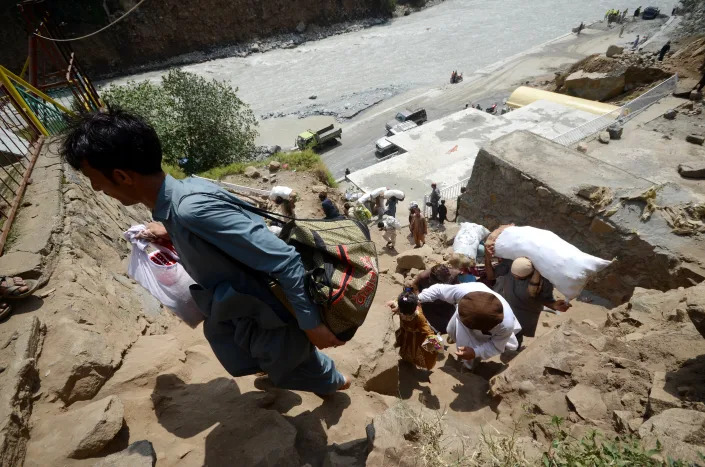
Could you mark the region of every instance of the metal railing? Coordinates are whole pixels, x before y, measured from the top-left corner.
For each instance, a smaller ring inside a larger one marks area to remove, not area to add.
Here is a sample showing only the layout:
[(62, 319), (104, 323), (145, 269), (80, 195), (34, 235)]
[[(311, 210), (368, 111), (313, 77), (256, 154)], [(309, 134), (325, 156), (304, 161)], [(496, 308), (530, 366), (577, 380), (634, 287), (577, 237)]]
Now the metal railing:
[[(462, 188), (467, 186), (470, 179), (469, 177), (451, 185), (440, 189), (441, 199), (446, 200), (446, 204), (449, 209), (457, 209), (456, 203), (458, 195), (460, 196)], [(428, 217), (431, 208), (427, 205), (430, 201), (430, 196), (425, 194), (423, 201), (423, 210), (424, 216)]]
[(4, 83), (0, 82), (0, 224), (2, 228), (0, 235), (0, 255), (4, 249), (12, 224), (17, 214), (23, 196), (44, 140), (44, 136), (35, 125), (27, 116), (24, 104), (16, 98), (16, 93), (8, 89)]
[(678, 76), (674, 75), (643, 94), (628, 102), (621, 107), (585, 123), (554, 138), (553, 141), (566, 146), (571, 146), (605, 129), (611, 125), (618, 122), (623, 123), (634, 117), (654, 103), (673, 92), (675, 90), (678, 80)]

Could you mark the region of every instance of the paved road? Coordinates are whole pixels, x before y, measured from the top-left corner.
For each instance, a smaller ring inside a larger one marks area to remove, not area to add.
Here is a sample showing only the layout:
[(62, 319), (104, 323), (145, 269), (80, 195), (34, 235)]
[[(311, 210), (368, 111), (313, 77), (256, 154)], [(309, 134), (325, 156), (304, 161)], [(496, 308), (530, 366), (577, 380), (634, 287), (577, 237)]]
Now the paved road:
[(383, 102), (365, 111), (350, 121), (343, 124), (343, 144), (324, 153), (322, 157), (336, 177), (341, 177), (347, 167), (352, 171), (369, 166), (377, 161), (374, 152), (374, 142), (385, 134), (384, 124), (393, 117), (397, 110), (406, 107), (425, 107), (430, 120), (437, 119), (464, 108), (466, 103), (474, 104), (479, 102), (483, 108), (494, 102), (501, 103), (516, 87), (537, 76), (546, 75), (547, 80), (554, 78), (553, 72), (563, 65), (575, 62), (591, 54), (604, 52), (611, 43), (625, 44), (637, 34), (654, 33), (664, 21), (652, 22), (639, 21), (629, 25), (622, 39), (618, 39), (618, 29), (607, 29), (598, 25), (593, 29), (587, 29), (578, 37), (572, 34), (536, 47), (520, 57), (507, 60), (465, 77), (464, 82), (454, 85), (448, 84), (442, 87), (410, 91)]

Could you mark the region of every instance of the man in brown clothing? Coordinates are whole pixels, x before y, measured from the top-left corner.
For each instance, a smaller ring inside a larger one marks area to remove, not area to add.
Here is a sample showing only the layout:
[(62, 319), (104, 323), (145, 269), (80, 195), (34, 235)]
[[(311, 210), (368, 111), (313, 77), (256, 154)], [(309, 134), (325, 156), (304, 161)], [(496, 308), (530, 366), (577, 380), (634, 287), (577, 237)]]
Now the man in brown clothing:
[(415, 246), (418, 248), (422, 247), (425, 243), (425, 236), (428, 232), (428, 224), (426, 219), (421, 212), (420, 208), (416, 207), (414, 210), (411, 221), (411, 231), (414, 238)]

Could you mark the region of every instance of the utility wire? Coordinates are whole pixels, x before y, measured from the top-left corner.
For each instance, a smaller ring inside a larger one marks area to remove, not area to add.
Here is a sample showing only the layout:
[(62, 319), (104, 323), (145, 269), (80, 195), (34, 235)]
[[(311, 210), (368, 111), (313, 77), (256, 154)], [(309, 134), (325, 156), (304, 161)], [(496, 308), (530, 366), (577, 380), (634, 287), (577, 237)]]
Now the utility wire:
[(143, 3), (147, 0), (140, 0), (137, 4), (116, 20), (102, 28), (89, 34), (75, 38), (61, 39), (52, 38), (43, 36), (35, 32), (34, 35), (40, 38), (51, 41), (56, 42), (67, 42), (76, 41), (88, 38), (104, 31), (120, 21), (126, 17), (135, 10)]

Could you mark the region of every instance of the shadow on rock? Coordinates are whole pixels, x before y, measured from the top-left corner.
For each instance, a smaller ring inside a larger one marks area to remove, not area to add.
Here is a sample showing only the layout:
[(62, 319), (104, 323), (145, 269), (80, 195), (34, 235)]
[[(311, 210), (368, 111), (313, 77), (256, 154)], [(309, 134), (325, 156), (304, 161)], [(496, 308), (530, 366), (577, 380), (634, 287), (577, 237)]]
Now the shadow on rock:
[(333, 450), (336, 446), (328, 446), (328, 438), (326, 430), (339, 423), (343, 413), (351, 404), (350, 396), (343, 391), (324, 397), (322, 404), (310, 411), (306, 411), (294, 417), (285, 417), (291, 424), (295, 426), (298, 432), (296, 439), (296, 448), (301, 456), (301, 462), (313, 465), (322, 465), (328, 452)]
[(351, 398), (343, 392), (326, 397), (318, 407), (293, 417), (280, 415), (302, 404), (302, 397), (291, 391), (275, 388), (264, 391), (255, 391), (242, 394), (234, 380), (229, 378), (217, 378), (203, 384), (188, 384), (174, 374), (159, 375), (151, 397), (159, 423), (171, 433), (182, 438), (190, 438), (216, 425), (207, 436), (205, 442), (205, 465), (259, 465), (298, 466), (309, 461), (314, 465), (321, 465), (327, 455), (342, 455), (338, 446), (328, 446), (326, 429), (339, 423), (343, 413), (351, 404)]
[(19, 300), (6, 301), (12, 306), (12, 312), (4, 319), (0, 321), (1, 322), (7, 320), (10, 316), (15, 315), (19, 315), (34, 312), (40, 310), (44, 304), (44, 300), (36, 296), (29, 296), (29, 297)]
[[(489, 386), (488, 379), (475, 373), (482, 370), (482, 366), (492, 364), (492, 362), (482, 362), (477, 369), (472, 371), (464, 367), (460, 362), (453, 358), (447, 358), (444, 365), (439, 369), (443, 372), (457, 379), (459, 382), (451, 387), (452, 392), (456, 394), (455, 399), (448, 405), (452, 410), (458, 412), (474, 412), (490, 405), (492, 399), (488, 396)], [(494, 366), (488, 368), (490, 372)]]
[(429, 409), (438, 411), (441, 407), (439, 398), (432, 393), (430, 377), (431, 373), (430, 371), (419, 369), (405, 361), (400, 361), (399, 366), (399, 397), (403, 400), (407, 400), (411, 398), (415, 390), (419, 390), (419, 402)]
[(702, 383), (705, 379), (705, 354), (686, 360), (677, 370), (666, 374), (667, 383), (664, 389), (676, 398), (693, 403), (705, 403), (705, 387)]

